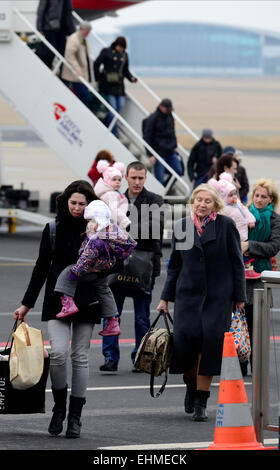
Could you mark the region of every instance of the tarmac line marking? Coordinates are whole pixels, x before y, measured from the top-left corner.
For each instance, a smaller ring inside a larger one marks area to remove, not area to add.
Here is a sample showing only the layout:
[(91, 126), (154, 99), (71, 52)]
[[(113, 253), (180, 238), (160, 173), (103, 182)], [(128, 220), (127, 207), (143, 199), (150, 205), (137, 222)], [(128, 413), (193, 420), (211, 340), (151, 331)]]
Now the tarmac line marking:
[(34, 266), (34, 263), (24, 262), (20, 263), (17, 262), (13, 263), (0, 263), (0, 266), (3, 267), (10, 267), (27, 266)]
[[(129, 390), (127, 391), (136, 390), (146, 390), (150, 389), (150, 385), (137, 385), (133, 386), (120, 386), (98, 387), (88, 387), (87, 390), (88, 392), (93, 391), (120, 391)], [(166, 385), (166, 388), (174, 389), (175, 388), (186, 388), (185, 384), (169, 384), (171, 385)], [(216, 382), (211, 384), (211, 387), (218, 387), (220, 384)], [(245, 385), (252, 385), (252, 383), (250, 382), (245, 382)], [(46, 389), (46, 392), (50, 393), (53, 390), (49, 389)], [(154, 387), (160, 389), (161, 385), (155, 385)], [(71, 390), (69, 387), (69, 391)]]
[(2, 141), (2, 146), (5, 147), (24, 147), (26, 144), (26, 142), (7, 141)]
[(7, 261), (22, 262), (35, 263), (36, 260), (32, 259), (19, 258), (5, 257), (0, 256), (0, 261)]
[[(127, 344), (132, 346), (135, 345), (135, 340), (133, 339), (119, 339), (119, 343), (122, 344)], [(102, 339), (93, 339), (90, 341), (91, 345), (101, 345), (102, 343)], [(47, 348), (47, 349), (50, 348), (50, 342), (48, 341), (44, 341), (44, 346), (48, 347)], [(0, 347), (5, 346), (6, 344), (6, 342), (0, 342)], [(11, 315), (11, 314), (12, 313), (8, 314)], [(10, 344), (11, 343), (7, 344), (10, 345)]]
[[(179, 443), (157, 444), (130, 445), (124, 446), (98, 447), (98, 450), (154, 450), (158, 450), (171, 449), (169, 450), (178, 449), (195, 449), (206, 448), (214, 442), (212, 441), (210, 442), (199, 442)], [(278, 444), (278, 439), (264, 439), (264, 445)]]

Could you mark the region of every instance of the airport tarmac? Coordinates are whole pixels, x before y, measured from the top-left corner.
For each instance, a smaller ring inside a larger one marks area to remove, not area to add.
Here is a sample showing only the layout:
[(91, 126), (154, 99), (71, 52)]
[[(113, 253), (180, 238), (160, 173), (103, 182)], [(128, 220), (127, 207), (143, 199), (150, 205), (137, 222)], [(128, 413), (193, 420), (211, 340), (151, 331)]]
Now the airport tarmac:
[[(83, 412), (81, 439), (69, 441), (62, 435), (56, 438), (49, 437), (47, 429), (51, 415), (52, 401), (50, 380), (48, 382), (46, 396), (46, 414), (38, 415), (0, 415), (0, 450), (101, 450), (105, 452), (111, 450), (126, 451), (132, 449), (138, 451), (156, 449), (160, 450), (206, 448), (213, 441), (219, 388), (219, 377), (215, 377), (212, 385), (208, 408), (209, 420), (205, 423), (194, 423), (184, 411), (183, 406), (185, 387), (180, 376), (170, 374), (167, 387), (163, 395), (156, 400), (149, 396), (149, 376), (145, 374), (135, 374), (131, 372), (132, 366), (130, 355), (134, 342), (132, 301), (128, 298), (125, 303), (121, 328), (121, 359), (117, 373), (101, 373), (98, 368), (103, 362), (102, 349), (98, 325), (94, 331), (90, 353), (90, 372), (86, 405)], [(4, 182), (19, 187), (23, 182), (25, 188), (40, 191), (41, 208), (44, 213), (48, 212), (49, 197), (52, 192), (61, 190), (78, 176), (65, 167), (64, 163), (28, 128), (15, 126), (9, 129), (2, 127), (2, 152), (4, 163)], [(12, 313), (19, 304), (27, 285), (38, 252), (41, 228), (19, 225), (14, 235), (8, 234), (6, 224), (0, 226), (0, 274), (1, 296), (0, 319), (1, 323), (0, 340), (2, 346), (6, 342), (13, 323)], [(251, 185), (259, 177), (274, 178), (280, 189), (279, 168), (279, 161), (277, 153), (264, 152), (244, 153), (243, 163), (247, 170)], [(169, 255), (169, 246), (163, 249), (162, 273), (155, 286), (151, 308), (151, 319), (155, 318), (157, 306), (165, 277), (165, 263)], [(41, 293), (37, 303), (26, 319), (34, 327), (42, 328), (45, 340), (48, 341), (46, 324), (39, 321), (43, 295)], [(277, 423), (278, 416), (277, 385), (273, 379), (270, 386), (272, 419)], [(252, 403), (252, 377), (250, 371), (245, 381), (249, 402)], [(265, 431), (265, 443), (277, 445), (277, 434)], [(280, 299), (277, 295), (275, 304), (276, 315), (280, 306)], [(276, 350), (279, 355), (279, 340), (275, 340)], [(161, 377), (155, 383), (161, 384)]]
[[(150, 396), (149, 387), (149, 376), (144, 373), (133, 374), (130, 356), (134, 343), (133, 309), (132, 300), (127, 298), (122, 316), (120, 342), (121, 358), (117, 373), (103, 373), (98, 370), (103, 361), (101, 338), (98, 334), (101, 326), (95, 325), (90, 352), (90, 370), (86, 404), (83, 413), (81, 438), (70, 442), (64, 438), (64, 433), (55, 438), (48, 435), (47, 430), (53, 404), (50, 380), (48, 380), (46, 395), (46, 413), (33, 415), (0, 415), (0, 450), (92, 450), (102, 450), (106, 452), (110, 450), (126, 451), (132, 449), (138, 451), (155, 449), (165, 451), (169, 449), (184, 449), (205, 448), (213, 441), (219, 389), (219, 377), (214, 377), (208, 407), (209, 421), (204, 423), (194, 423), (184, 411), (183, 405), (185, 392), (185, 386), (180, 375), (169, 375), (166, 389), (160, 398), (155, 399)], [(1, 287), (0, 330), (0, 341), (2, 348), (7, 340), (14, 322), (12, 312), (19, 305), (32, 271), (39, 247), (40, 235), (38, 231), (23, 232), (19, 229), (13, 236), (6, 233), (0, 233), (0, 283)], [(48, 347), (47, 324), (39, 320), (43, 296), (42, 291), (35, 306), (26, 317), (26, 322), (31, 326), (42, 329), (45, 341)], [(153, 293), (153, 299), (151, 307), (151, 321), (157, 315), (156, 309), (165, 277), (165, 262), (169, 255), (169, 247), (164, 247), (163, 252), (161, 276), (157, 280)], [(273, 423), (277, 424), (278, 415), (277, 398), (277, 385), (273, 378), (270, 383), (271, 411)], [(252, 376), (249, 367), (249, 374), (244, 379), (249, 402), (252, 403)], [(277, 445), (277, 434), (265, 431), (265, 444)], [(279, 358), (279, 340), (274, 343)], [(161, 384), (162, 376), (154, 380), (157, 386)], [(276, 325), (275, 335), (279, 336), (279, 321)], [(280, 307), (280, 297), (277, 297), (276, 305)], [(275, 371), (274, 361), (271, 369)]]

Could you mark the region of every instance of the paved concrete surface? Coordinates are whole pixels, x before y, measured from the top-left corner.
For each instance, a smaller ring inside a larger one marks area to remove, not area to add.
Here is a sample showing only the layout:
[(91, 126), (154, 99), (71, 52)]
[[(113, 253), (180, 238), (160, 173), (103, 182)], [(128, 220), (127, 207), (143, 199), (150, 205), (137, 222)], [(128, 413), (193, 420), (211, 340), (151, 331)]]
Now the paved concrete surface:
[[(133, 317), (131, 300), (127, 299), (124, 308), (121, 340), (132, 340), (121, 344), (121, 359), (118, 372), (110, 374), (100, 373), (99, 367), (103, 362), (98, 325), (94, 332), (90, 355), (90, 372), (87, 401), (83, 414), (82, 438), (70, 441), (64, 438), (64, 433), (56, 438), (49, 437), (47, 430), (53, 404), (48, 380), (46, 396), (46, 413), (41, 415), (0, 415), (0, 450), (84, 450), (89, 451), (101, 449), (106, 452), (113, 448), (119, 451), (151, 449), (183, 449), (206, 447), (213, 441), (219, 386), (219, 377), (214, 378), (208, 407), (209, 421), (205, 423), (195, 423), (184, 413), (183, 404), (185, 389), (180, 376), (169, 375), (168, 385), (163, 395), (158, 399), (151, 398), (149, 394), (149, 376), (145, 374), (135, 374), (131, 372), (132, 366), (129, 356), (133, 346)], [(28, 282), (38, 251), (41, 228), (19, 225), (16, 234), (8, 235), (5, 223), (0, 229), (0, 278), (1, 292), (0, 315), (0, 343), (5, 344), (13, 323), (12, 313), (19, 304)], [(44, 213), (48, 213), (48, 199), (51, 192), (62, 189), (77, 176), (67, 170), (55, 154), (31, 136), (22, 133), (23, 145), (17, 147), (13, 139), (3, 148), (5, 161), (5, 182), (18, 186), (23, 180), (26, 188), (40, 189), (41, 207)], [(279, 185), (279, 160), (275, 154), (248, 155), (243, 158), (251, 183), (260, 176), (274, 177)], [(165, 262), (170, 252), (167, 245), (162, 262), (162, 273), (154, 289), (151, 311), (151, 319), (155, 318), (156, 308), (165, 277)], [(45, 340), (48, 340), (46, 324), (40, 322), (40, 312), (43, 298), (42, 292), (34, 309), (26, 319), (32, 326), (42, 328)], [(270, 383), (271, 411), (272, 419), (277, 425), (278, 416), (279, 384), (273, 379)], [(245, 381), (248, 397), (250, 404), (252, 397), (252, 379), (250, 372)], [(266, 442), (277, 441), (277, 434), (265, 431)], [(275, 316), (279, 315), (280, 299), (277, 295), (275, 305)], [(279, 338), (279, 325), (276, 320), (274, 336)], [(276, 343), (276, 354), (279, 354), (279, 339)], [(12, 138), (18, 138), (18, 134)]]

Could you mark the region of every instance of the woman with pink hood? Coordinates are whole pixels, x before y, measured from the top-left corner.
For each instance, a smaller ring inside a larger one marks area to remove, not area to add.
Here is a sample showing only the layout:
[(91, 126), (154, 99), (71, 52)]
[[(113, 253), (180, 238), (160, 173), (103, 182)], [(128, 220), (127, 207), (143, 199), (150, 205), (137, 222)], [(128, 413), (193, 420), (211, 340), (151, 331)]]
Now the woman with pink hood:
[[(237, 189), (233, 181), (231, 174), (227, 172), (224, 172), (219, 175), (219, 181), (212, 177), (208, 182), (208, 184), (215, 188), (218, 193), (225, 204), (222, 214), (229, 217), (235, 221), (237, 228), (239, 232), (241, 241), (248, 241), (248, 228), (253, 228), (255, 225), (256, 219), (246, 206), (242, 204), (237, 195)], [(245, 270), (245, 274), (246, 280), (260, 278), (260, 273), (255, 272), (251, 263), (254, 261), (251, 257), (244, 256)]]
[(132, 223), (126, 215), (128, 208), (128, 201), (124, 194), (121, 193), (120, 190), (122, 179), (125, 173), (125, 167), (123, 163), (117, 162), (110, 166), (109, 162), (105, 160), (100, 160), (97, 165), (97, 170), (102, 174), (102, 178), (99, 178), (94, 188), (96, 196), (108, 205), (111, 211), (111, 217), (114, 223), (118, 225), (120, 228), (125, 229)]

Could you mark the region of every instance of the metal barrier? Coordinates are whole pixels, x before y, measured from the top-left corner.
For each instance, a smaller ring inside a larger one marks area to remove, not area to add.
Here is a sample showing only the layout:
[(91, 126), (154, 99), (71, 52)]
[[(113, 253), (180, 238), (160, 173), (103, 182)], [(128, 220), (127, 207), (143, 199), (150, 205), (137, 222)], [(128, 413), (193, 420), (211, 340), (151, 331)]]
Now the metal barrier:
[[(253, 378), (252, 383), (253, 387), (252, 406), (252, 414), (257, 440), (263, 442), (265, 430), (270, 431), (279, 432), (279, 420), (277, 425), (269, 424), (269, 377), (271, 330), (271, 317), (272, 295), (272, 289), (280, 289), (280, 272), (270, 271), (263, 271), (261, 277), (264, 285), (264, 289), (254, 289), (253, 320), (253, 353), (252, 360)], [(279, 404), (279, 396), (278, 373), (276, 366), (276, 374), (277, 398)]]

